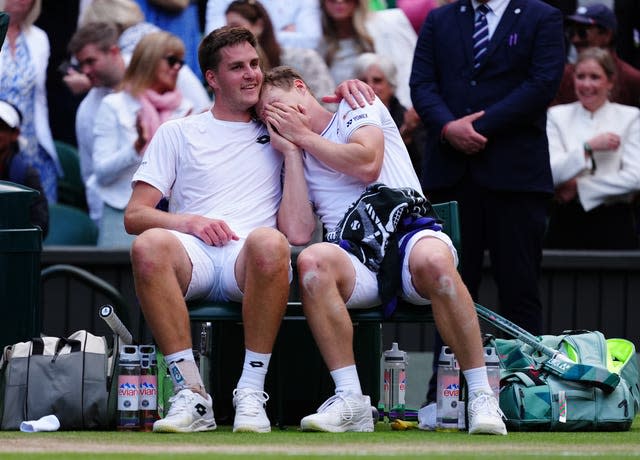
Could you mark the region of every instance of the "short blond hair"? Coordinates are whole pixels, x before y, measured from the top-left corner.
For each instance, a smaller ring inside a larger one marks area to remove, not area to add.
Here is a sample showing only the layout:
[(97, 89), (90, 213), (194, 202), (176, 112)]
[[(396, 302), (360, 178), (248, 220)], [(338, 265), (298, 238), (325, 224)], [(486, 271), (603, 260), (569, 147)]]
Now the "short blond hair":
[(144, 13), (135, 1), (131, 0), (93, 0), (85, 10), (80, 21), (80, 26), (93, 22), (112, 22), (116, 24), (123, 30), (142, 22), (145, 20)]

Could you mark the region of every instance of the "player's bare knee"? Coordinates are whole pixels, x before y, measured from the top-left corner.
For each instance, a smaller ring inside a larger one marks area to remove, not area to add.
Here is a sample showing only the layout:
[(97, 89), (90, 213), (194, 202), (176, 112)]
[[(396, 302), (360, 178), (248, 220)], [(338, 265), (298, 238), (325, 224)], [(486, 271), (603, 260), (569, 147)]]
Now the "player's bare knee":
[(436, 293), (441, 296), (446, 297), (454, 298), (456, 295), (456, 284), (454, 278), (447, 274), (443, 274), (437, 278), (435, 285)]
[(296, 265), (299, 276), (300, 286), (303, 291), (313, 295), (314, 293), (321, 292), (327, 279), (324, 267), (325, 265), (314, 250), (305, 249), (299, 254)]
[(290, 258), (290, 247), (286, 239), (283, 234), (274, 229), (263, 228), (252, 231), (248, 237), (245, 245), (250, 262), (254, 267), (259, 268), (262, 273), (273, 273), (284, 270), (288, 270)]
[(143, 276), (150, 275), (157, 271), (159, 266), (164, 263), (169, 263), (167, 254), (172, 254), (169, 250), (162, 230), (158, 229), (149, 229), (136, 237), (131, 246), (131, 259), (133, 268), (138, 276)]

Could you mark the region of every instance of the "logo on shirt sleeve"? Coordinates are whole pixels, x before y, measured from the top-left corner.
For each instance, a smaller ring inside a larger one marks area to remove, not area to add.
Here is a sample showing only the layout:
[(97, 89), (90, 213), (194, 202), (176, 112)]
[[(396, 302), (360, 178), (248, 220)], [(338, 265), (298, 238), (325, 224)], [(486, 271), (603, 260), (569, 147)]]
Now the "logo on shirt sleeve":
[(355, 116), (349, 120), (347, 121), (346, 126), (349, 127), (350, 127), (353, 122), (368, 118), (368, 114), (364, 113)]

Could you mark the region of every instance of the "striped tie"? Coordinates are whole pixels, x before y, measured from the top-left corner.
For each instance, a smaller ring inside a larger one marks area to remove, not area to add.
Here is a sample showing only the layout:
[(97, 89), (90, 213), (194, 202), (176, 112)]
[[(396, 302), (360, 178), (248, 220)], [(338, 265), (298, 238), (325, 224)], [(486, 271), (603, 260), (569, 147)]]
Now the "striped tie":
[(476, 10), (477, 16), (474, 25), (473, 42), (474, 44), (473, 49), (474, 59), (473, 63), (475, 70), (479, 67), (482, 60), (487, 51), (489, 42), (489, 33), (486, 15), (491, 9), (485, 4), (480, 4)]

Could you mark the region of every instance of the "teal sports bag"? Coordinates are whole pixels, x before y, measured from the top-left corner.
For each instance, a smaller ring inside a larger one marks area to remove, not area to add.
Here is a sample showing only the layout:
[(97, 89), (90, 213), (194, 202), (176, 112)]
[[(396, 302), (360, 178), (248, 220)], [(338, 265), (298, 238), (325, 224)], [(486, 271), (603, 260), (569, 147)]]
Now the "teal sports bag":
[[(544, 363), (550, 358), (541, 354), (519, 340), (494, 339), (490, 340), (496, 348), (501, 365), (500, 406), (506, 417), (507, 429), (513, 431), (628, 431), (640, 406), (640, 374), (634, 343), (624, 339), (606, 339), (600, 331), (565, 331), (561, 336), (540, 336), (542, 343), (563, 354), (579, 366), (584, 375), (577, 378), (575, 373), (564, 378), (557, 371), (552, 373)], [(610, 374), (616, 374), (615, 385), (602, 385), (608, 375), (607, 382), (611, 382)]]

